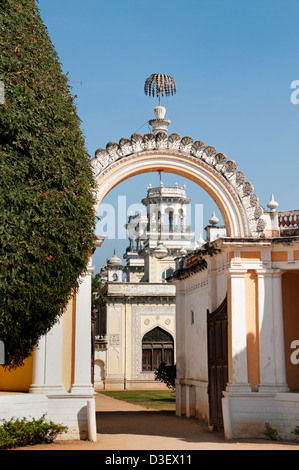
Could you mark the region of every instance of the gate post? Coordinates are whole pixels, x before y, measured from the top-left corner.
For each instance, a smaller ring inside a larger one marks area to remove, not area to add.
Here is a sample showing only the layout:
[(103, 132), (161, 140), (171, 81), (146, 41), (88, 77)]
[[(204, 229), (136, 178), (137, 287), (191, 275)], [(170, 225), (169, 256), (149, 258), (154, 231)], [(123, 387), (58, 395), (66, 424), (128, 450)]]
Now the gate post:
[(288, 392), (289, 388), (286, 381), (285, 353), (284, 342), (284, 335), (283, 314), (282, 297), (281, 270), (257, 270), (258, 280), (259, 323), (260, 349), (260, 382), (258, 388), (259, 392), (269, 393)]
[(85, 275), (81, 276), (79, 288), (76, 295), (76, 310), (75, 333), (75, 355), (74, 378), (74, 382), (72, 386), (71, 393), (75, 393), (94, 396), (94, 390), (91, 378), (91, 279), (94, 268), (91, 264), (91, 258)]
[(29, 390), (29, 393), (42, 394), (59, 394), (64, 393), (61, 377), (62, 357), (62, 319), (60, 319), (47, 334), (41, 337), (37, 346), (34, 351), (33, 362), (33, 370), (32, 383)]
[(246, 313), (245, 290), (245, 275), (248, 269), (238, 268), (230, 268), (228, 278), (228, 339), (229, 349), (228, 353), (229, 357), (229, 382), (226, 390), (230, 392), (242, 393), (251, 391), (251, 386), (248, 381), (247, 350)]

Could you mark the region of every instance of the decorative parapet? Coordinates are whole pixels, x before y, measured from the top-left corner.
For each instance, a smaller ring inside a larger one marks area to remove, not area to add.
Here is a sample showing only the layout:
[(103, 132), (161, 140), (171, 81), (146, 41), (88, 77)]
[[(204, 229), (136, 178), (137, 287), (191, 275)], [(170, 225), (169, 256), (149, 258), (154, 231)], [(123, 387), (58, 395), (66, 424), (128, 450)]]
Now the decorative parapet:
[[(191, 201), (186, 197), (186, 191), (185, 187), (181, 188), (180, 189), (177, 185), (174, 187), (166, 187), (162, 186), (161, 189), (161, 197), (173, 198), (177, 199), (181, 198), (187, 202)], [(152, 188), (154, 187), (148, 187), (147, 192), (147, 197), (150, 198), (159, 198), (160, 194), (160, 188), (158, 187)]]
[(205, 146), (204, 142), (199, 140), (195, 141), (189, 136), (181, 137), (178, 133), (172, 133), (169, 137), (166, 133), (160, 132), (157, 134), (148, 133), (143, 136), (137, 133), (133, 134), (130, 140), (127, 138), (121, 138), (118, 144), (115, 142), (109, 142), (104, 150), (102, 147), (95, 152), (95, 157), (91, 159), (91, 163), (95, 177), (99, 181), (102, 176), (121, 161), (125, 159), (129, 159), (146, 153), (170, 153), (181, 155), (188, 158), (193, 162), (201, 163), (203, 166), (207, 167), (231, 188), (236, 193), (237, 203), (241, 205), (246, 215), (248, 223), (248, 236), (257, 237), (265, 237), (264, 230), (266, 226), (266, 222), (263, 218), (263, 210), (259, 203), (258, 196), (253, 193), (254, 188), (252, 183), (247, 181), (244, 173), (238, 170), (236, 162), (231, 160), (223, 153), (217, 153), (216, 149), (212, 146)]
[(142, 297), (155, 296), (171, 297), (175, 296), (175, 288), (174, 286), (162, 283), (153, 284), (147, 283), (134, 283), (136, 284), (128, 283), (107, 283), (107, 296), (111, 297), (118, 296), (130, 296), (134, 297), (138, 296)]
[(283, 229), (292, 228), (290, 229), (299, 228), (299, 210), (293, 210), (291, 211), (279, 211), (278, 213), (278, 217), (279, 227)]

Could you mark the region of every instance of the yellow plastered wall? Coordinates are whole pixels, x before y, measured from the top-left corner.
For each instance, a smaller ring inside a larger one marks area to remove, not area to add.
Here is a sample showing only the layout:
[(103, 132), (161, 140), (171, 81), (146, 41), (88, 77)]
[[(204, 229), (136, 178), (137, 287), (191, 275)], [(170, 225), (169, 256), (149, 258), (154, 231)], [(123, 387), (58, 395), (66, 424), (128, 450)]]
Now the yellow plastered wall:
[(248, 381), (251, 385), (252, 391), (256, 391), (260, 379), (259, 368), (259, 337), (258, 314), (258, 290), (257, 275), (255, 271), (249, 270), (245, 275), (245, 285), (246, 307), (246, 320), (247, 342), (247, 353), (248, 375)]
[(299, 315), (298, 296), (299, 276), (299, 272), (287, 272), (282, 275), (283, 310), (284, 322), (285, 350), (287, 383), (291, 391), (299, 390), (299, 364), (293, 364), (291, 360), (291, 355), (294, 350), (290, 348), (291, 344), (294, 340), (299, 340)]
[(0, 366), (0, 391), (24, 392), (28, 392), (29, 388), (32, 383), (33, 361), (33, 355), (24, 361), (24, 365), (12, 371), (6, 371), (3, 366)]
[[(258, 292), (257, 275), (254, 270), (250, 270), (244, 275), (245, 285), (246, 309), (246, 321), (247, 343), (247, 354), (248, 376), (248, 381), (251, 385), (251, 390), (255, 392), (260, 379), (259, 362), (259, 338), (258, 315)], [(232, 365), (233, 361), (232, 354), (232, 333), (231, 302), (231, 279), (227, 278), (227, 300), (228, 322), (228, 362), (229, 382), (233, 381), (232, 372), (233, 370)]]
[[(62, 353), (62, 382), (65, 390), (69, 391), (74, 379), (74, 366), (75, 344), (75, 317), (76, 301), (75, 296), (70, 301), (63, 315), (63, 330)], [(33, 353), (29, 358), (25, 360), (23, 366), (11, 371), (5, 370), (3, 366), (0, 366), (0, 391), (24, 392), (28, 392), (30, 387), (33, 382), (32, 376), (33, 372)]]
[(75, 349), (75, 337), (76, 315), (76, 295), (74, 294), (65, 310), (63, 314), (62, 345), (62, 383), (66, 391), (70, 391), (72, 385), (74, 381), (74, 371)]

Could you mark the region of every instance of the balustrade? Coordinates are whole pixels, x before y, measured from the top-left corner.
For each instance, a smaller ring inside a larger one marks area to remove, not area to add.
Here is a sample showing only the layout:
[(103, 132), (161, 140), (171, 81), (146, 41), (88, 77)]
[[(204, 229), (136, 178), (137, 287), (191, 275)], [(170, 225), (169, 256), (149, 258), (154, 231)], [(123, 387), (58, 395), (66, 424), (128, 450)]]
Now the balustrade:
[(278, 214), (279, 222), (279, 226), (282, 228), (298, 228), (299, 226), (299, 210), (294, 210), (296, 211), (280, 211)]

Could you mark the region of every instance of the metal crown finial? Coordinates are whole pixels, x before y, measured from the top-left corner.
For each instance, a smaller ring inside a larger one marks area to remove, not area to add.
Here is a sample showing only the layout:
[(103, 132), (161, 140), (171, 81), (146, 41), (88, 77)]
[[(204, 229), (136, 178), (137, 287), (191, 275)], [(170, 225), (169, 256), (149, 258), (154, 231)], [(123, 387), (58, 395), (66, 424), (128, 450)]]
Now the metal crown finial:
[(173, 78), (166, 74), (153, 74), (145, 80), (144, 91), (146, 95), (153, 96), (159, 96), (159, 107), (161, 104), (161, 96), (168, 96), (172, 95), (176, 93), (176, 84)]

